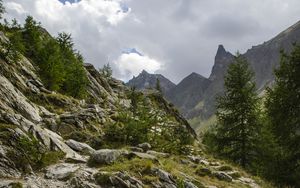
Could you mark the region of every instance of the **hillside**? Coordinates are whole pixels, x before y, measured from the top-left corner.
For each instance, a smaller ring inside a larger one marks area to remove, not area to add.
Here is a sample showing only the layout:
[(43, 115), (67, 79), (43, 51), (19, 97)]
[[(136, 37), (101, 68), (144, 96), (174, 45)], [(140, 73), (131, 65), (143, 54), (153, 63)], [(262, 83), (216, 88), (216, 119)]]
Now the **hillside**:
[[(158, 92), (149, 90), (142, 92), (133, 91), (120, 81), (111, 77), (105, 77), (90, 64), (81, 64), (81, 56), (74, 56), (75, 51), (70, 43), (57, 47), (60, 41), (51, 37), (48, 33), (33, 24), (27, 29), (5, 28), (5, 33), (0, 33), (1, 48), (0, 103), (0, 187), (148, 187), (184, 187), (188, 188), (201, 187), (267, 187), (266, 183), (251, 176), (242, 170), (223, 161), (217, 160), (205, 154), (205, 150), (197, 140), (195, 132), (184, 118)], [(15, 51), (14, 44), (21, 44), (9, 40), (6, 35), (21, 34), (20, 38), (32, 35), (35, 41), (28, 40), (23, 43), (30, 47), (23, 55)], [(61, 74), (55, 71), (58, 65), (66, 66), (72, 66), (71, 73), (77, 74), (76, 78)], [(85, 90), (77, 90), (80, 85)], [(48, 65), (48, 69), (43, 69), (44, 65)], [(60, 75), (65, 79), (57, 79)], [(69, 79), (75, 83), (66, 82)], [(78, 91), (84, 92), (78, 96)], [(35, 23), (28, 19), (29, 23)]]

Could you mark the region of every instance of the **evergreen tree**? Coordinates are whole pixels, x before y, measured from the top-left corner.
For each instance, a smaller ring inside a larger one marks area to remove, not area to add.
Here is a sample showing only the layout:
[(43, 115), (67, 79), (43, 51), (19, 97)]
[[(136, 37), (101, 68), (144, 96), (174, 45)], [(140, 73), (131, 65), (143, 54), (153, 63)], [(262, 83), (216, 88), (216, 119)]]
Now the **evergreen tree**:
[(99, 68), (99, 73), (103, 76), (107, 78), (110, 78), (112, 75), (112, 69), (109, 63), (108, 63), (105, 65), (100, 69)]
[(230, 65), (226, 76), (225, 77), (225, 91), (224, 96), (218, 98), (217, 103), (217, 116), (218, 124), (216, 136), (217, 149), (220, 155), (228, 158), (238, 163), (244, 167), (250, 167), (255, 157), (255, 144), (256, 146), (259, 131), (258, 118), (258, 98), (256, 92), (256, 87), (253, 81), (253, 72), (249, 69), (247, 61), (239, 54), (235, 58), (235, 62)]
[(62, 86), (65, 80), (65, 74), (66, 74), (63, 63), (63, 58), (61, 54), (60, 48), (57, 42), (53, 39), (49, 39), (46, 43), (44, 47), (40, 49), (39, 54), (39, 60), (38, 64), (40, 69), (39, 70), (40, 75), (46, 87), (52, 90), (58, 91)]
[(40, 26), (40, 23), (36, 22), (33, 18), (32, 16), (28, 16), (25, 21), (23, 37), (26, 51), (25, 50), (25, 55), (30, 58), (35, 62), (37, 63), (39, 59), (38, 60), (39, 54), (38, 56), (39, 51), (42, 47), (42, 43), (41, 34), (39, 30)]
[(295, 45), (293, 50), (289, 56), (283, 52), (281, 56), (280, 67), (275, 70), (275, 84), (273, 88), (268, 90), (266, 103), (267, 113), (271, 123), (273, 133), (279, 146), (279, 150), (276, 154), (277, 163), (272, 164), (277, 167), (276, 171), (277, 173), (274, 179), (279, 183), (293, 186), (300, 187), (300, 75), (300, 45)]

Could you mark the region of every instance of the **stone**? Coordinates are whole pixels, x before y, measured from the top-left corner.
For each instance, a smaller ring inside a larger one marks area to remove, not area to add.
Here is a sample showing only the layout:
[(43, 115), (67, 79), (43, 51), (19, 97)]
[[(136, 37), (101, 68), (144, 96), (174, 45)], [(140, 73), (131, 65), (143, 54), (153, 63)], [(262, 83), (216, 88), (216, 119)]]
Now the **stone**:
[(204, 176), (208, 175), (208, 176), (212, 174), (212, 171), (208, 168), (204, 167), (200, 167), (200, 168), (196, 170), (196, 174), (200, 176)]
[(233, 178), (226, 173), (224, 172), (214, 172), (213, 175), (220, 180), (230, 182), (232, 182)]
[(136, 152), (143, 152), (143, 149), (138, 147), (129, 147), (130, 150)]
[(129, 152), (125, 150), (107, 149), (96, 150), (91, 156), (89, 159), (98, 164), (110, 164), (117, 160), (117, 159), (123, 155), (127, 155), (128, 153)]
[(60, 164), (53, 165), (47, 168), (46, 171), (45, 177), (49, 179), (66, 180), (70, 178), (80, 167), (79, 165), (75, 164), (62, 163)]
[(128, 154), (130, 155), (128, 156), (133, 156), (143, 159), (147, 159), (155, 161), (157, 161), (157, 158), (153, 155), (148, 154), (146, 153), (136, 152), (132, 152)]
[(145, 151), (143, 152), (146, 152), (152, 148), (150, 144), (148, 143), (144, 143), (137, 145), (137, 147), (141, 148)]
[(202, 159), (200, 158), (202, 157), (196, 156), (188, 156), (188, 159), (192, 162), (198, 164), (200, 163)]
[(167, 172), (163, 170), (156, 168), (154, 169), (153, 169), (155, 174), (160, 180), (165, 182), (168, 183), (172, 184), (176, 182), (175, 181), (171, 174), (170, 174)]
[(159, 152), (151, 150), (150, 150), (145, 153), (158, 157), (166, 158), (170, 156), (170, 154), (166, 153)]
[(71, 149), (72, 149), (76, 151), (84, 153), (91, 154), (96, 151), (91, 147), (88, 144), (75, 141), (75, 140), (70, 139), (65, 142)]
[(191, 182), (186, 180), (184, 182), (184, 187), (187, 188), (199, 188)]

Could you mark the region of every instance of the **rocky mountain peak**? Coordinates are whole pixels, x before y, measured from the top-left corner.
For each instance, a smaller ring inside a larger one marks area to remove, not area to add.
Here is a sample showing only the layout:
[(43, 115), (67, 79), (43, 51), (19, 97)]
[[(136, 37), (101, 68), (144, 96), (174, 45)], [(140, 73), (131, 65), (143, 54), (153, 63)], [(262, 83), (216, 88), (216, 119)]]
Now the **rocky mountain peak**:
[(165, 93), (169, 90), (175, 86), (176, 85), (162, 75), (160, 74), (151, 74), (144, 70), (136, 77), (135, 77), (128, 82), (127, 85), (133, 87), (133, 86), (137, 88), (138, 90), (142, 90), (147, 89), (156, 88), (157, 79), (159, 79), (161, 88), (163, 89), (161, 90)]

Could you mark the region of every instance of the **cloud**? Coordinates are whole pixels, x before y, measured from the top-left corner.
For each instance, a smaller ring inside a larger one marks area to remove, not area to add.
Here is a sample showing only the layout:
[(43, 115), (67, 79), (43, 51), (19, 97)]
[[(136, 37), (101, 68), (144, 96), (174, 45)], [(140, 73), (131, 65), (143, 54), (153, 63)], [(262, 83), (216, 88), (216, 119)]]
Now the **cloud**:
[(139, 74), (142, 70), (145, 70), (150, 73), (154, 73), (158, 70), (162, 69), (163, 65), (163, 63), (151, 58), (147, 55), (143, 55), (135, 49), (134, 48), (132, 49), (128, 49), (124, 50), (120, 57), (115, 61), (114, 62), (114, 66), (117, 68), (120, 73), (121, 78), (126, 81), (130, 79), (135, 75)]
[[(219, 44), (223, 44), (228, 51), (234, 52), (238, 50), (242, 52), (273, 37), (299, 20), (300, 0), (253, 0), (249, 1), (229, 0), (151, 0), (82, 0), (77, 3), (62, 3), (58, 0), (3, 0), (7, 10), (6, 18), (10, 19), (15, 17), (21, 22), (29, 13), (36, 19), (42, 22), (42, 24), (51, 34), (55, 35), (59, 32), (65, 31), (71, 33), (78, 49), (83, 53), (86, 61), (93, 64), (97, 67), (101, 67), (108, 62), (122, 62), (122, 66), (113, 63), (114, 76), (123, 79), (127, 78), (134, 74), (144, 66), (148, 66), (146, 58), (158, 62), (160, 66), (155, 66), (155, 72), (163, 74), (174, 82), (178, 82), (185, 76), (194, 71), (208, 77), (214, 62), (214, 57)], [(120, 55), (120, 51), (129, 48), (142, 49), (144, 58), (139, 57), (134, 54)], [(128, 63), (125, 59), (134, 56), (145, 63)], [(131, 68), (132, 64), (137, 64), (139, 68)]]

